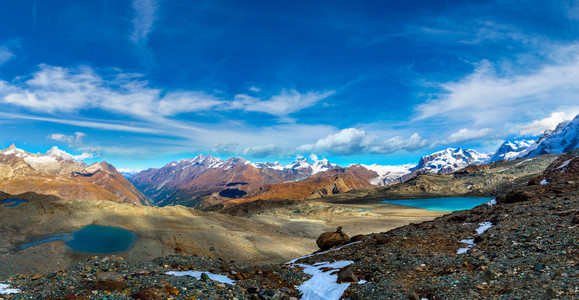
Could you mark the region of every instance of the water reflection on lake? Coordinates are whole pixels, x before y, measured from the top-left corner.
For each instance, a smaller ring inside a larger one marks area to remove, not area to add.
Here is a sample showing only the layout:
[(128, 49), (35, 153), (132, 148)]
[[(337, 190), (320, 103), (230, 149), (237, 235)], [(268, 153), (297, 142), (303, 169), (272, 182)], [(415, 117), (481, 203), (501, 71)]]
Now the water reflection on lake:
[(465, 210), (473, 208), (481, 204), (486, 203), (494, 199), (494, 197), (452, 197), (448, 198), (428, 198), (424, 199), (402, 200), (391, 200), (379, 201), (383, 203), (396, 204), (415, 207), (431, 210), (442, 211), (452, 211)]
[(128, 230), (122, 228), (97, 225), (92, 224), (72, 233), (65, 233), (53, 234), (37, 238), (27, 243), (20, 244), (18, 247), (24, 249), (35, 246), (39, 244), (60, 240), (64, 241), (66, 245), (76, 252), (93, 253), (109, 253), (126, 251), (132, 248), (136, 242), (138, 238), (136, 234)]
[(17, 205), (24, 203), (29, 201), (27, 200), (11, 198), (8, 198), (10, 199), (6, 199), (0, 200), (0, 206), (5, 207), (12, 207), (19, 206)]

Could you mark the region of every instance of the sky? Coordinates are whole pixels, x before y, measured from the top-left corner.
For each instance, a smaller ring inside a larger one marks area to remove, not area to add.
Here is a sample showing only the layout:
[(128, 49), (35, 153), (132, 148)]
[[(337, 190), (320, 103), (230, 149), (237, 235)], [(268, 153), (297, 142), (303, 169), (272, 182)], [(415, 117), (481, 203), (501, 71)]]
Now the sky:
[(0, 12), (0, 147), (15, 146), (36, 154), (56, 146), (88, 162), (105, 160), (119, 168), (138, 169), (161, 166), (172, 161), (207, 153), (222, 158), (239, 156), (249, 160), (289, 163), (298, 155), (323, 158), (344, 166), (354, 163), (400, 164), (417, 162), (421, 156), (450, 147), (470, 148), (482, 152), (493, 152), (504, 140), (532, 139), (579, 113), (579, 1), (340, 1), (234, 1), (120, 0), (50, 1), (19, 0), (3, 2)]

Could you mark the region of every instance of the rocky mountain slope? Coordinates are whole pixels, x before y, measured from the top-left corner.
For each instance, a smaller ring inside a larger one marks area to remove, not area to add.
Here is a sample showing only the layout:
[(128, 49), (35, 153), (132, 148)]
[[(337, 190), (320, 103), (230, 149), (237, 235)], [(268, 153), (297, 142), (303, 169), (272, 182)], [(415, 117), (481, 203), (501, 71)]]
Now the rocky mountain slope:
[(240, 199), (230, 200), (223, 203), (225, 205), (231, 205), (259, 200), (283, 200), (287, 199), (298, 200), (320, 198), (343, 193), (354, 189), (367, 188), (372, 186), (367, 180), (352, 170), (339, 168), (328, 171), (311, 176), (303, 180), (292, 182), (269, 184), (262, 186), (246, 196)]
[(35, 154), (29, 153), (12, 145), (8, 148), (0, 151), (0, 191), (12, 194), (19, 194), (27, 192), (57, 196), (64, 199), (84, 200), (93, 199), (136, 204), (137, 205), (149, 205), (148, 199), (138, 190), (111, 165), (105, 162), (97, 163), (88, 166), (83, 162), (78, 162), (69, 154), (55, 147), (45, 154)]
[(157, 205), (162, 206), (177, 204), (189, 206), (204, 206), (242, 197), (267, 184), (300, 180), (319, 173), (337, 168), (337, 166), (330, 163), (325, 159), (310, 163), (303, 157), (299, 157), (292, 163), (284, 166), (278, 163), (253, 163), (238, 157), (229, 158), (225, 161), (211, 156), (200, 155), (192, 159), (183, 160), (172, 162), (159, 169), (148, 169), (135, 174), (130, 180)]

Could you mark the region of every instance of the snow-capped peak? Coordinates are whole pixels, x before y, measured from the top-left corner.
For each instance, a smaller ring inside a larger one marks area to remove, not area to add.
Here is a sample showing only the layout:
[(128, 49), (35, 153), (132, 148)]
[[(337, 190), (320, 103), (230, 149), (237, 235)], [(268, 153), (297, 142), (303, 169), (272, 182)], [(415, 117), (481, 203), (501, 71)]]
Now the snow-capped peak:
[(27, 152), (23, 150), (16, 147), (14, 143), (7, 148), (3, 150), (0, 150), (1, 153), (5, 155), (8, 155), (13, 154), (19, 157), (22, 156), (27, 156), (28, 154)]
[(311, 165), (306, 158), (300, 155), (298, 155), (295, 160), (295, 161), (285, 166), (287, 167), (284, 168), (289, 169), (302, 169), (311, 168)]
[(312, 171), (311, 175), (312, 175), (330, 170), (330, 169), (335, 168), (335, 166), (331, 164), (328, 160), (324, 158), (325, 159), (319, 160), (318, 159), (315, 163), (311, 165)]
[(56, 146), (54, 146), (48, 151), (46, 155), (54, 158), (58, 157), (68, 161), (75, 161), (75, 160), (74, 156), (60, 149)]
[(418, 170), (425, 171), (432, 173), (436, 173), (441, 172), (447, 174), (463, 168), (471, 164), (479, 164), (488, 161), (490, 154), (480, 153), (471, 149), (463, 149), (459, 148), (448, 148), (422, 157), (417, 167)]
[(491, 159), (490, 162), (494, 162), (502, 160), (510, 160), (514, 159), (521, 153), (530, 147), (535, 141), (529, 140), (516, 140), (514, 141), (506, 141), (500, 146)]
[(557, 153), (565, 153), (579, 147), (579, 114), (572, 120), (559, 123), (555, 129), (545, 131), (542, 136), (538, 138), (536, 142), (527, 149), (518, 155), (517, 158), (530, 157), (546, 154)]

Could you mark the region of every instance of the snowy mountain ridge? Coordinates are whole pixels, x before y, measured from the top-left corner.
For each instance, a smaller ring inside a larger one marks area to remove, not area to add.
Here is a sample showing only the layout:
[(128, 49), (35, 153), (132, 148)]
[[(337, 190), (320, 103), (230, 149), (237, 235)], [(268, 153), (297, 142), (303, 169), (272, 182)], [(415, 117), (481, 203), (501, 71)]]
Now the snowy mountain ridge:
[(513, 141), (505, 141), (497, 150), (492, 157), (489, 162), (494, 162), (504, 160), (512, 160), (517, 158), (520, 154), (526, 150), (535, 142), (531, 140), (515, 140)]
[(486, 153), (480, 153), (475, 150), (469, 149), (464, 149), (460, 148), (448, 148), (422, 157), (416, 167), (413, 171), (420, 171), (432, 173), (439, 173), (448, 174), (466, 167), (472, 164), (479, 164), (487, 162), (491, 156)]
[(527, 149), (518, 155), (517, 158), (528, 158), (544, 154), (565, 153), (579, 147), (579, 113), (572, 120), (559, 123), (555, 129), (546, 131)]

